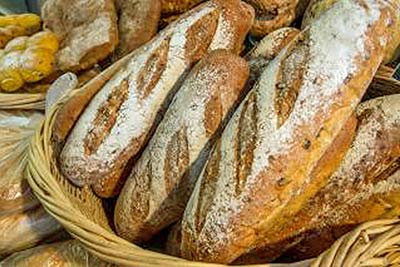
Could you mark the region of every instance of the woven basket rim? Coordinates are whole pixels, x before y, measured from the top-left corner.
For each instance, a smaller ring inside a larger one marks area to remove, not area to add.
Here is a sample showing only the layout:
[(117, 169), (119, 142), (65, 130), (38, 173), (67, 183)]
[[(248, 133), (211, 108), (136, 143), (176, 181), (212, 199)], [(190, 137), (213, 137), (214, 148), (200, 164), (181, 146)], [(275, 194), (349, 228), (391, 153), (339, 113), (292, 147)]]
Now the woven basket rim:
[[(163, 266), (168, 267), (214, 267), (227, 265), (198, 262), (194, 262), (141, 248), (123, 239), (110, 230), (95, 223), (74, 206), (68, 196), (63, 191), (59, 182), (54, 174), (55, 165), (52, 165), (53, 150), (51, 141), (53, 125), (58, 112), (62, 106), (77, 90), (71, 92), (51, 109), (33, 137), (29, 149), (28, 155), (27, 178), (33, 191), (46, 210), (50, 214), (58, 220), (71, 235), (82, 243), (84, 247), (92, 253), (105, 261), (126, 266), (149, 267)], [(291, 264), (279, 264), (241, 265), (243, 267), (301, 267), (310, 266), (314, 267), (325, 266), (372, 266), (385, 267), (390, 260), (387, 254), (400, 264), (400, 220), (393, 220), (379, 220), (365, 223), (338, 239), (330, 248), (315, 259)], [(353, 265), (357, 262), (362, 262), (362, 265)], [(379, 254), (380, 250), (386, 253)]]
[(44, 110), (45, 104), (46, 93), (0, 93), (0, 109), (7, 110), (13, 109), (36, 110)]

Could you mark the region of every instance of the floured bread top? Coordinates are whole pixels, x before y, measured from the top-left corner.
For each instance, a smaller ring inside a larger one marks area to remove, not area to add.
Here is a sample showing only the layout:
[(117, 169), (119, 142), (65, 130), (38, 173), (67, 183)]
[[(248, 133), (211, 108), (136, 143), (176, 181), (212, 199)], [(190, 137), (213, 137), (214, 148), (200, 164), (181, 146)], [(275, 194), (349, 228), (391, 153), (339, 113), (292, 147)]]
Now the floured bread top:
[(107, 196), (116, 192), (99, 192), (103, 190), (112, 190), (122, 173), (128, 159), (132, 158), (142, 148), (153, 128), (159, 121), (158, 114), (162, 114), (170, 99), (180, 87), (181, 80), (190, 67), (211, 49), (233, 49), (237, 41), (244, 37), (245, 32), (237, 33), (239, 26), (225, 20), (226, 12), (240, 18), (240, 1), (235, 5), (229, 2), (226, 3), (231, 9), (226, 8), (221, 0), (214, 0), (206, 3), (191, 11), (169, 26), (148, 44), (135, 53), (130, 62), (113, 77), (92, 100), (80, 118), (69, 137), (61, 154), (60, 159), (61, 170), (65, 176), (77, 185), (92, 184), (97, 183), (100, 189), (96, 193)]
[(198, 182), (186, 209), (183, 224), (183, 252), (185, 257), (225, 263), (232, 261), (244, 251), (264, 231), (273, 227), (274, 221), (286, 214), (296, 211), (293, 203), (299, 203), (310, 194), (317, 181), (310, 181), (308, 175), (345, 123), (360, 100), (369, 82), (371, 75), (365, 75), (377, 69), (381, 60), (384, 43), (379, 41), (376, 36), (385, 39), (389, 37), (383, 28), (388, 16), (384, 1), (368, 0), (361, 4), (355, 1), (345, 0), (337, 3), (304, 31), (268, 65), (255, 86), (237, 111), (225, 130), (220, 141), (216, 146)]

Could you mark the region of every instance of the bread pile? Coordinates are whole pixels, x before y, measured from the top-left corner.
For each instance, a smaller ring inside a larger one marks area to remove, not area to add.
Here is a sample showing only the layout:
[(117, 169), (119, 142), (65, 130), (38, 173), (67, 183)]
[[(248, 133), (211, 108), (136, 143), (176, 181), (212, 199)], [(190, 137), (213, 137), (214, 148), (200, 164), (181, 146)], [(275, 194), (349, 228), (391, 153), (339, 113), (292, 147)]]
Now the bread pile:
[[(399, 36), (400, 4), (397, 0), (318, 0), (312, 1), (305, 12), (308, 1), (268, 1), (213, 0), (207, 1), (164, 1), (154, 6), (163, 14), (177, 15), (190, 8), (129, 57), (126, 62), (98, 92), (91, 92), (71, 99), (58, 114), (54, 135), (61, 138), (62, 146), (58, 159), (60, 172), (76, 187), (89, 187), (106, 202), (115, 197), (114, 226), (118, 235), (138, 245), (146, 244), (162, 230), (171, 227), (166, 249), (169, 253), (191, 260), (227, 264), (269, 262), (279, 259), (298, 260), (316, 256), (329, 246), (339, 237), (363, 222), (380, 218), (392, 218), (400, 215), (398, 196), (400, 189), (400, 94), (379, 97), (360, 103), (380, 64), (390, 61), (400, 42)], [(89, 7), (101, 9), (100, 16), (84, 21), (95, 25), (100, 18), (114, 20), (106, 1), (98, 1)], [(115, 46), (116, 29), (111, 27), (100, 39), (99, 50), (108, 50)], [(260, 36), (270, 33), (253, 49), (243, 56), (244, 40), (249, 32)], [(78, 57), (65, 56), (75, 68), (83, 57), (95, 58), (101, 54), (83, 51)], [(74, 31), (72, 21), (63, 46), (67, 56)], [(301, 29), (288, 26), (297, 18), (304, 17)], [(57, 4), (63, 9), (64, 1), (47, 0)], [(119, 49), (123, 55), (127, 49), (122, 43)], [(67, 135), (65, 125), (73, 126)], [(147, 8), (138, 3), (135, 8)]]
[(31, 247), (43, 242), (59, 233), (63, 231), (61, 225), (45, 211), (31, 190), (26, 179), (25, 169), (27, 164), (27, 152), (30, 140), (36, 129), (43, 119), (43, 115), (39, 112), (21, 111), (0, 111), (0, 258), (20, 250)]

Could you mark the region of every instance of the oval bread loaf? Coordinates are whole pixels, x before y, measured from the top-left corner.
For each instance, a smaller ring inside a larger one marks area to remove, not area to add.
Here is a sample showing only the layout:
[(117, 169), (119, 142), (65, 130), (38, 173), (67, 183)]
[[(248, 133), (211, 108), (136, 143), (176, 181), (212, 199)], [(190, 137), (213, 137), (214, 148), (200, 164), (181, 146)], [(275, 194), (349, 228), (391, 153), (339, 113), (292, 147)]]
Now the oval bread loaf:
[[(216, 143), (209, 159), (199, 178), (185, 211), (182, 224), (182, 236), (181, 255), (188, 259), (210, 262), (229, 263), (252, 247), (257, 247), (266, 237), (266, 233), (273, 232), (300, 210), (304, 203), (318, 191), (324, 183), (323, 177), (315, 176), (322, 180), (309, 178), (324, 154), (344, 126), (355, 109), (383, 58), (385, 43), (380, 41), (389, 39), (387, 28), (394, 11), (386, 6), (385, 1), (371, 0), (360, 2), (346, 0), (336, 3), (333, 7), (295, 38), (264, 71), (259, 81), (247, 96), (225, 129), (220, 140)], [(335, 166), (323, 166), (328, 169)]]
[(400, 215), (400, 94), (377, 98), (363, 103), (357, 109), (356, 113), (357, 119), (357, 132), (352, 144), (340, 166), (328, 180), (327, 184), (312, 198), (308, 201), (304, 207), (288, 225), (283, 226), (279, 240), (273, 240), (273, 242), (285, 243), (287, 247), (282, 247), (283, 251), (287, 250), (285, 257), (299, 260), (316, 256), (329, 247), (335, 240), (361, 223), (372, 220), (395, 218)]
[(238, 54), (244, 38), (250, 26), (254, 15), (252, 8), (238, 0), (232, 1), (213, 0), (194, 9), (169, 26), (148, 44), (135, 53), (127, 65), (118, 72), (97, 94), (92, 100), (77, 122), (68, 139), (60, 156), (60, 165), (62, 173), (77, 186), (92, 185), (98, 196), (109, 197), (117, 195), (126, 175), (125, 171), (128, 161), (132, 158), (143, 148), (168, 105), (171, 98), (180, 86), (180, 81), (193, 64), (203, 57), (209, 51), (220, 49), (227, 49)]
[(232, 110), (244, 94), (244, 89), (249, 73), (247, 61), (224, 50), (218, 50), (209, 54), (196, 65), (185, 80), (181, 88), (175, 96), (172, 102), (146, 148), (134, 167), (122, 190), (117, 202), (115, 210), (115, 222), (117, 233), (121, 236), (137, 244), (148, 240), (161, 230), (178, 220), (182, 215), (195, 183), (208, 156), (211, 146), (220, 133), (221, 128)]

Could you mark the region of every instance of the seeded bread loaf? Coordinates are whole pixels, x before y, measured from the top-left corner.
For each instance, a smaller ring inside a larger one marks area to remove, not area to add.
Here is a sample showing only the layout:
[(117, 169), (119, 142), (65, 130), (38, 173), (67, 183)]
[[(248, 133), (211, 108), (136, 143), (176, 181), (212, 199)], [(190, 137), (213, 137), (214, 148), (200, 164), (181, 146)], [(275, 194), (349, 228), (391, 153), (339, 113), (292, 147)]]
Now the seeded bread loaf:
[[(212, 150), (211, 155), (200, 176), (185, 211), (182, 223), (182, 234), (181, 255), (187, 259), (211, 262), (230, 263), (249, 249), (258, 246), (272, 232), (291, 219), (324, 184), (327, 177), (317, 175), (310, 179), (322, 158), (354, 111), (383, 58), (385, 43), (389, 34), (386, 28), (394, 12), (382, 0), (369, 0), (360, 2), (344, 0), (338, 2), (300, 34), (266, 67), (258, 82), (236, 112)], [(321, 171), (328, 173), (335, 167), (325, 163)]]
[(357, 132), (352, 144), (339, 168), (328, 180), (327, 184), (314, 197), (309, 200), (305, 206), (288, 225), (282, 227), (280, 239), (272, 242), (286, 243), (286, 247), (281, 247), (285, 252), (285, 257), (299, 260), (316, 256), (326, 249), (339, 237), (352, 229), (357, 225), (367, 221), (378, 219), (394, 218), (400, 215), (400, 95), (391, 95), (373, 99), (363, 103), (356, 110), (357, 122)]
[(238, 54), (241, 49), (241, 45), (250, 26), (254, 15), (251, 7), (239, 1), (212, 0), (192, 10), (170, 25), (149, 43), (136, 52), (125, 67), (120, 70), (97, 94), (91, 101), (77, 122), (67, 140), (60, 157), (60, 165), (62, 173), (77, 186), (92, 185), (95, 192), (101, 197), (110, 197), (118, 194), (127, 174), (125, 170), (129, 169), (128, 161), (135, 158), (151, 135), (174, 94), (178, 89), (182, 79), (191, 66), (204, 56), (209, 51), (220, 49), (226, 49)]
[(162, 229), (177, 221), (182, 215), (197, 178), (208, 156), (210, 148), (220, 133), (221, 128), (232, 110), (244, 94), (244, 86), (247, 80), (249, 73), (247, 62), (243, 59), (222, 50), (218, 50), (209, 54), (195, 66), (183, 83), (182, 87), (176, 95), (143, 153), (136, 163), (119, 196), (115, 210), (115, 222), (117, 233), (121, 236), (137, 244), (148, 240)]

